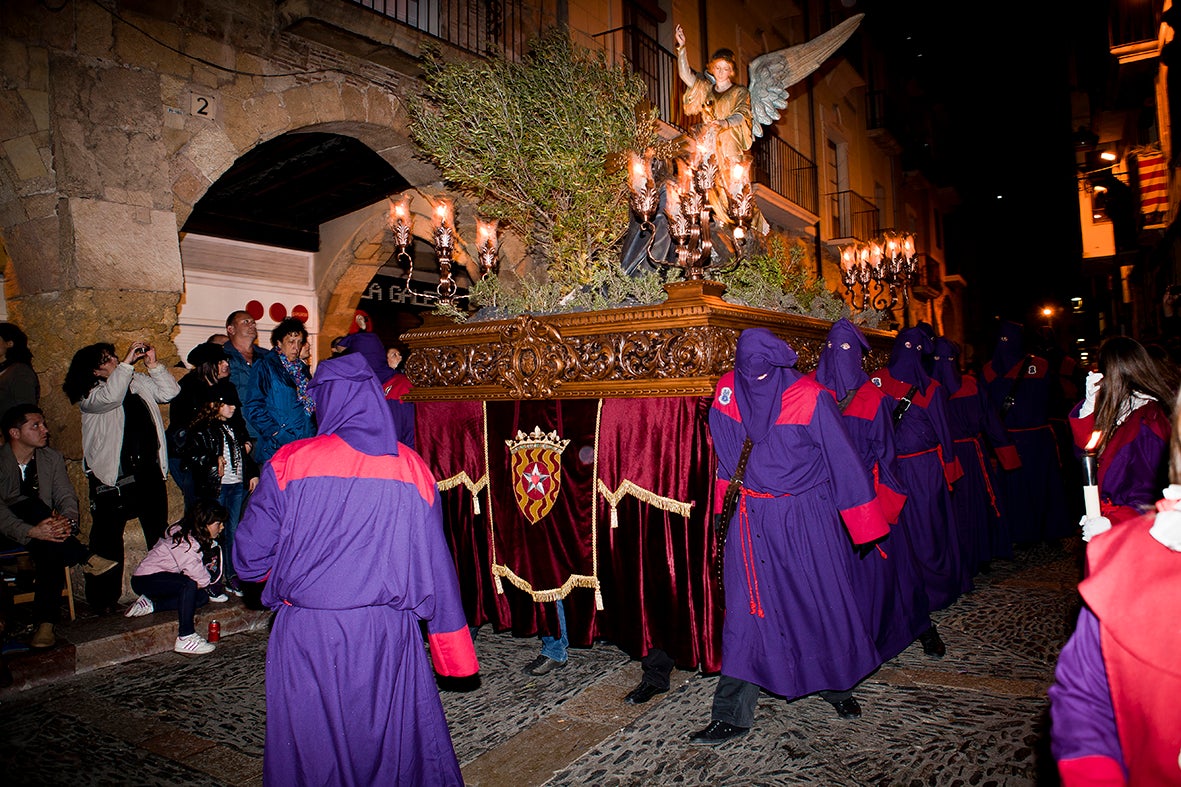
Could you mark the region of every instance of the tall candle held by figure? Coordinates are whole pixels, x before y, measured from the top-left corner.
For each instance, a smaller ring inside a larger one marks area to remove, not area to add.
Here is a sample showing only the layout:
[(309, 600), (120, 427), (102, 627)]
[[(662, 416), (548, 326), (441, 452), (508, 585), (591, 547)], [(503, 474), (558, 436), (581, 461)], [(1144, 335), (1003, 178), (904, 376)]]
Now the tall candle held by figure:
[(1086, 517), (1092, 518), (1101, 516), (1098, 483), (1097, 456), (1095, 449), (1101, 437), (1100, 431), (1094, 431), (1084, 450), (1083, 457), (1083, 489)]

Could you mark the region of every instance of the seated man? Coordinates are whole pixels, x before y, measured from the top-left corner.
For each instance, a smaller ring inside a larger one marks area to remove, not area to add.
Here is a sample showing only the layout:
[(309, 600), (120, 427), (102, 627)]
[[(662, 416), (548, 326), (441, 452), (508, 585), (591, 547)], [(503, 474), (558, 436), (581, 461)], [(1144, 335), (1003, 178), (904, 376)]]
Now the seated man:
[(42, 411), (34, 405), (24, 404), (10, 408), (0, 419), (7, 442), (0, 450), (0, 548), (24, 547), (35, 563), (33, 611), (37, 629), (29, 645), (36, 648), (47, 648), (55, 643), (54, 624), (59, 620), (62, 589), (65, 583), (64, 567), (82, 563), (87, 574), (98, 575), (118, 564), (92, 553), (74, 536), (79, 514), (78, 499), (68, 477), (62, 453), (47, 447), (49, 432)]

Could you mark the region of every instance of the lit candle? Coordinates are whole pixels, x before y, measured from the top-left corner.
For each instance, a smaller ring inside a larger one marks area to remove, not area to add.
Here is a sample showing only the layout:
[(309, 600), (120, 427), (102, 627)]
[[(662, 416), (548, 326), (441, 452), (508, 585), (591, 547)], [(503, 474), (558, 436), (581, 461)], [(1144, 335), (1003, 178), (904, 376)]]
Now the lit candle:
[(497, 226), (497, 220), (487, 221), (478, 218), (477, 222), (478, 226), (478, 242), (480, 246), (491, 245), (495, 246)]
[(741, 163), (736, 163), (731, 166), (730, 179), (731, 194), (736, 196), (741, 194), (748, 184), (747, 178), (748, 174), (746, 166)]
[(631, 188), (634, 192), (639, 193), (648, 188), (651, 180), (650, 167), (650, 161), (633, 152), (629, 154), (630, 176), (630, 184)]
[(1082, 461), (1083, 469), (1083, 489), (1086, 517), (1092, 518), (1101, 516), (1098, 482), (1097, 454), (1095, 450), (1101, 437), (1101, 432), (1095, 430), (1084, 449)]
[(447, 201), (443, 200), (435, 205), (434, 210), (436, 227), (447, 227), (450, 223), (450, 205)]

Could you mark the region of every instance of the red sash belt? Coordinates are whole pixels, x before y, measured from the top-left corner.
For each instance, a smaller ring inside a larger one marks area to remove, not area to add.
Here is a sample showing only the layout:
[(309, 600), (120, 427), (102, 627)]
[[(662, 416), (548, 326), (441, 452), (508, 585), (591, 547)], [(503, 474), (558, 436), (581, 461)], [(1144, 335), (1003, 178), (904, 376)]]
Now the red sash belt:
[(980, 465), (985, 485), (988, 492), (991, 506), (998, 519), (1001, 515), (997, 505), (995, 492), (992, 486), (988, 469), (979, 438), (977, 437), (955, 439), (954, 442), (959, 443), (971, 442), (972, 443)]
[(747, 507), (747, 498), (772, 499), (782, 497), (790, 497), (790, 494), (777, 495), (748, 489), (743, 487), (741, 491), (738, 520), (739, 526), (740, 546), (748, 588), (748, 597), (750, 605), (750, 614), (755, 615), (761, 618), (765, 617), (758, 585), (756, 563)]

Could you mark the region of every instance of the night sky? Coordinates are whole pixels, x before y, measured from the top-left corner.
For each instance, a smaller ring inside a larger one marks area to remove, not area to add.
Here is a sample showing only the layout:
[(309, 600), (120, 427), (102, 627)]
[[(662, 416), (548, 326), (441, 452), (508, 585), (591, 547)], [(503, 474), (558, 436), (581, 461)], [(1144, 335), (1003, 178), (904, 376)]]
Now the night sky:
[(1031, 324), (1044, 304), (1066, 307), (1080, 288), (1081, 241), (1077, 215), (1077, 189), (1072, 142), (1070, 93), (1081, 73), (1072, 65), (1103, 54), (1106, 33), (1104, 3), (1094, 0), (975, 4), (926, 0), (861, 0), (855, 4), (899, 41), (896, 64), (922, 85), (925, 92), (945, 105), (948, 123), (936, 145), (946, 164), (946, 180), (958, 193), (962, 203), (945, 219), (948, 272), (960, 272), (969, 284), (965, 302), (969, 339), (988, 346), (995, 316)]

